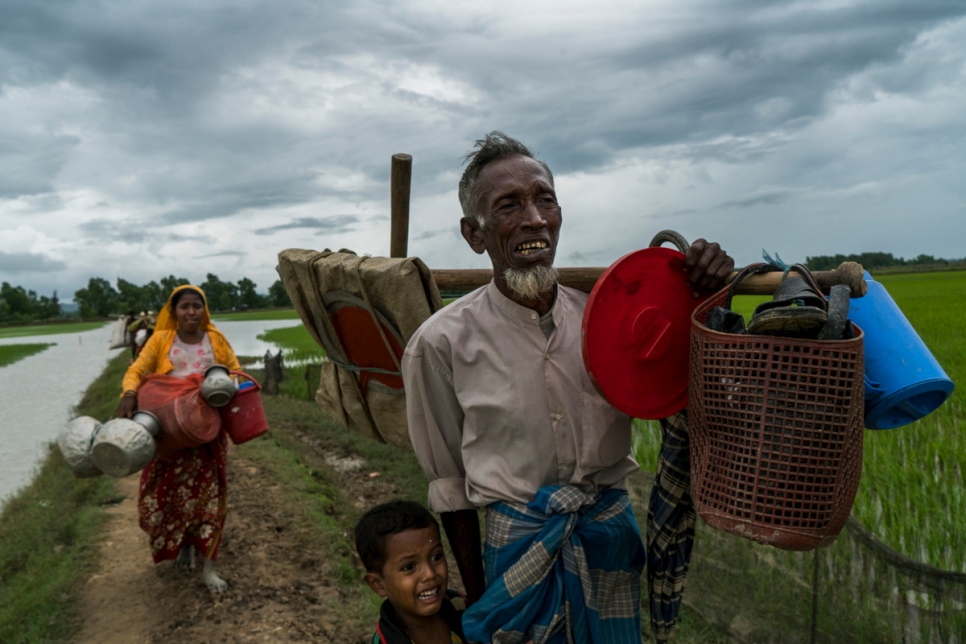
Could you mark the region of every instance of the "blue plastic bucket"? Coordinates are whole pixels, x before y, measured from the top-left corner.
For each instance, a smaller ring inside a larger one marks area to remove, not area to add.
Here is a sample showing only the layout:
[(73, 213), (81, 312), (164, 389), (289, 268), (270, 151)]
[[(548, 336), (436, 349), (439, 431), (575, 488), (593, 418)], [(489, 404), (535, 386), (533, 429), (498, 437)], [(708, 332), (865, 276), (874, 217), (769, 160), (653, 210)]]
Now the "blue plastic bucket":
[(849, 317), (865, 334), (865, 427), (869, 429), (890, 429), (906, 425), (922, 418), (935, 410), (947, 399), (954, 389), (954, 385), (884, 287), (865, 272), (869, 290), (864, 297), (851, 299)]

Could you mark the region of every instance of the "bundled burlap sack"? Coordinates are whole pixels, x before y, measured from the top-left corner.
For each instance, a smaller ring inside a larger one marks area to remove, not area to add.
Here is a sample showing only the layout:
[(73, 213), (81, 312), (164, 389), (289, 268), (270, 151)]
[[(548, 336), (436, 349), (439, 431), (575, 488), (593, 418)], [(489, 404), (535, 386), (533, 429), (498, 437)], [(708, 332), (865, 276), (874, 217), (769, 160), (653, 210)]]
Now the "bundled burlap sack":
[[(283, 283), (302, 321), (313, 337), (327, 352), (316, 400), (322, 409), (338, 422), (379, 441), (411, 449), (406, 419), (406, 405), (399, 370), (402, 349), (424, 320), (442, 307), (441, 297), (428, 268), (417, 258), (360, 257), (350, 251), (335, 252), (288, 249), (279, 253), (279, 272)], [(363, 309), (372, 317), (370, 342), (383, 344), (372, 349), (383, 352), (385, 367), (377, 368), (355, 363), (340, 338), (333, 323), (333, 315), (345, 305)], [(383, 374), (381, 380), (400, 383), (395, 388), (373, 378), (375, 374)]]

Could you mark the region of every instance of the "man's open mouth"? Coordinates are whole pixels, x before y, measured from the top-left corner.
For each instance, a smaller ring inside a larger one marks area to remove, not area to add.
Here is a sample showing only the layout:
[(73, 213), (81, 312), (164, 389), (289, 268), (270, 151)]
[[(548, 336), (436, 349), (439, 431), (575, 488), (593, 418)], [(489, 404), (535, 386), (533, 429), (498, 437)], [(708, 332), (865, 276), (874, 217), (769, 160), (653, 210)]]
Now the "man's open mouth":
[(434, 589), (421, 592), (417, 596), (419, 600), (429, 602), (435, 600), (439, 593), (439, 587), (434, 588)]
[(548, 243), (543, 241), (538, 241), (534, 242), (528, 242), (518, 245), (515, 250), (518, 253), (522, 255), (529, 255), (540, 250), (544, 250), (548, 248)]

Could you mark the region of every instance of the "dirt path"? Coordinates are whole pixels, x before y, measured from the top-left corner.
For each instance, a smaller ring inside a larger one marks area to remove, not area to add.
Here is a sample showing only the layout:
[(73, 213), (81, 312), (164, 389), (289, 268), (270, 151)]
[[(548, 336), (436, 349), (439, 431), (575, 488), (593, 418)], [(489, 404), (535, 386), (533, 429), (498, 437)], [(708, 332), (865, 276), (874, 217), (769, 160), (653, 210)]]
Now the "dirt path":
[(307, 540), (292, 528), (275, 482), (251, 462), (233, 453), (229, 458), (229, 511), (218, 564), (221, 575), (229, 582), (229, 590), (220, 596), (211, 594), (201, 582), (200, 569), (189, 573), (177, 569), (169, 562), (153, 565), (145, 536), (136, 523), (137, 475), (116, 481), (124, 500), (109, 510), (111, 517), (103, 550), (103, 568), (89, 580), (81, 601), (86, 624), (76, 640), (85, 644), (104, 643), (131, 644), (145, 642), (363, 642), (369, 627), (355, 623), (346, 623), (332, 606), (339, 604), (339, 590), (328, 573), (324, 553), (305, 545)]

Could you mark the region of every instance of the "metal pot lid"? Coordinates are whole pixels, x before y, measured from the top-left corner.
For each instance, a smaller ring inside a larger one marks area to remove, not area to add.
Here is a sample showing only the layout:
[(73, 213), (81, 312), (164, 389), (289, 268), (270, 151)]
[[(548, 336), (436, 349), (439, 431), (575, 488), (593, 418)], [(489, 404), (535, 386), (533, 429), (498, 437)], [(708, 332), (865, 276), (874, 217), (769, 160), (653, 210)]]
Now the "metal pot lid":
[(622, 257), (604, 272), (592, 291), (584, 312), (582, 331), (582, 349), (585, 367), (596, 388), (613, 406), (632, 416), (645, 419), (661, 419), (686, 408), (688, 398), (688, 371), (691, 313), (705, 298), (695, 298), (683, 267), (685, 255), (677, 250), (655, 247), (636, 251)]

